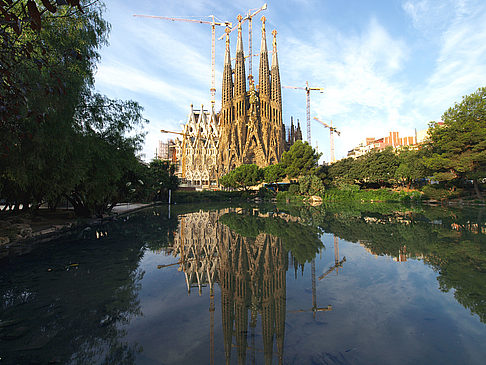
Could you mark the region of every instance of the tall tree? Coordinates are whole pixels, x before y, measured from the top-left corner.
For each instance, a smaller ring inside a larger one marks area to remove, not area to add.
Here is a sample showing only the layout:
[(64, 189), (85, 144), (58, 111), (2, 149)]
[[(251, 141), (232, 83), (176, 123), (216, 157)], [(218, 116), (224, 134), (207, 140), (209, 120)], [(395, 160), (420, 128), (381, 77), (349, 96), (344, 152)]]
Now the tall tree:
[(434, 177), (440, 181), (456, 179), (469, 179), (473, 181), (474, 188), (478, 198), (482, 199), (478, 183), (479, 179), (486, 177), (486, 87), (482, 87), (472, 94), (463, 97), (462, 101), (446, 111), (441, 117), (443, 124), (432, 122), (429, 127), (430, 145), (432, 152), (432, 156), (426, 159), (427, 166), (435, 172)]
[(317, 153), (308, 143), (300, 140), (297, 140), (288, 151), (284, 152), (280, 162), (286, 173), (289, 178), (294, 178), (305, 175), (312, 174), (315, 170), (318, 164), (318, 161), (321, 154)]
[[(267, 183), (271, 184), (275, 184), (285, 178), (286, 174), (284, 169), (280, 164), (276, 164), (274, 165), (270, 165), (266, 167), (263, 169), (264, 181)], [(277, 192), (278, 190), (278, 184), (277, 186)]]

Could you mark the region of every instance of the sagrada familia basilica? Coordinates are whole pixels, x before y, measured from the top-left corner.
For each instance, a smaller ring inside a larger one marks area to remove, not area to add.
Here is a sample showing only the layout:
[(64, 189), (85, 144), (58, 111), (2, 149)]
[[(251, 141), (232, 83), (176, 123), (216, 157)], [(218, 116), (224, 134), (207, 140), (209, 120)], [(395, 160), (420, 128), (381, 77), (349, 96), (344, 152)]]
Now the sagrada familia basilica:
[(184, 127), (182, 140), (176, 140), (175, 147), (178, 158), (178, 174), (183, 183), (205, 187), (216, 187), (218, 178), (242, 164), (256, 164), (261, 167), (277, 163), (288, 146), (282, 116), (282, 100), (276, 38), (277, 32), (273, 30), (273, 45), (271, 67), (269, 65), (269, 53), (267, 47), (265, 23), (266, 19), (262, 17), (262, 33), (258, 81), (257, 86), (252, 75), (248, 75), (248, 86), (245, 68), (245, 58), (242, 37), (242, 19), (241, 14), (238, 18), (238, 32), (236, 48), (236, 63), (232, 68), (229, 36), (230, 30), (226, 29), (226, 44), (222, 88), (222, 107), (220, 113), (215, 114), (214, 110), (205, 111), (203, 107), (199, 110), (194, 110), (192, 106), (188, 122)]
[(284, 150), (284, 137), (282, 118), (282, 104), (280, 79), (277, 54), (276, 36), (277, 32), (273, 30), (273, 49), (271, 70), (269, 66), (269, 59), (266, 40), (265, 17), (262, 17), (262, 38), (261, 42), (258, 91), (255, 86), (253, 75), (249, 75), (249, 91), (246, 87), (245, 60), (243, 48), (241, 29), (241, 16), (239, 16), (238, 33), (236, 52), (236, 61), (234, 71), (234, 80), (231, 63), (229, 33), (226, 37), (226, 46), (222, 90), (222, 107), (219, 120), (220, 136), (218, 155), (219, 169), (223, 174), (242, 164), (257, 164), (261, 168), (278, 162)]

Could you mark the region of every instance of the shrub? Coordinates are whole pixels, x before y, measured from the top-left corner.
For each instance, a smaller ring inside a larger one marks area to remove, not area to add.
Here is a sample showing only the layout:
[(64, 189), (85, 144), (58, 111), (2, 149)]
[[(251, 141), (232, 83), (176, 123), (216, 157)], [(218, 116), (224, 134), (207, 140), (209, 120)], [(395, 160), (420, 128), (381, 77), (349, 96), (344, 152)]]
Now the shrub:
[(291, 195), (296, 195), (300, 194), (300, 189), (299, 184), (291, 184), (288, 189), (288, 193)]
[(308, 195), (318, 195), (322, 196), (325, 192), (325, 188), (323, 183), (321, 179), (314, 175), (309, 175), (299, 178), (299, 189), (301, 194)]

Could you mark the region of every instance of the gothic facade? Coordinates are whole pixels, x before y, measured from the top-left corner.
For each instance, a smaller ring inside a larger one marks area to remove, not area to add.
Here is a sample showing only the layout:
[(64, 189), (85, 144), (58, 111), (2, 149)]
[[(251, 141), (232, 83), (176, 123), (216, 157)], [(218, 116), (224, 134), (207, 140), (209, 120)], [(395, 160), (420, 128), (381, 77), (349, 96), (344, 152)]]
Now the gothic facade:
[(210, 113), (201, 106), (201, 110), (195, 110), (191, 104), (191, 109), (189, 114), (187, 123), (183, 127), (182, 139), (176, 139), (176, 148), (178, 159), (177, 175), (181, 180), (183, 184), (187, 184), (193, 186), (200, 186), (206, 188), (215, 188), (218, 183), (218, 176), (216, 159), (218, 154), (219, 136), (217, 117), (212, 108)]
[(229, 30), (227, 31), (225, 56), (222, 87), (222, 107), (219, 119), (220, 134), (218, 156), (219, 173), (222, 175), (242, 164), (256, 163), (261, 168), (278, 162), (285, 148), (285, 135), (282, 119), (282, 108), (281, 87), (277, 54), (276, 31), (273, 31), (273, 51), (271, 69), (269, 65), (269, 59), (266, 40), (265, 17), (262, 17), (262, 35), (260, 57), (258, 87), (254, 84), (253, 75), (249, 75), (249, 87), (247, 91), (247, 81), (245, 73), (245, 58), (243, 47), (241, 29), (241, 16), (239, 16), (237, 45), (236, 50), (236, 60), (234, 70), (231, 64), (229, 37)]

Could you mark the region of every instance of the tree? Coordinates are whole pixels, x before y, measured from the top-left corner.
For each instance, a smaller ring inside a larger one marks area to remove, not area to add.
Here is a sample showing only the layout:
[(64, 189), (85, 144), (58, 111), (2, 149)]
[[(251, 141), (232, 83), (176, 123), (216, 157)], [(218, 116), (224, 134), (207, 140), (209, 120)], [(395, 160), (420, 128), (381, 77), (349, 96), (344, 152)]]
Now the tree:
[(248, 187), (258, 185), (263, 179), (263, 170), (259, 168), (256, 164), (243, 164), (238, 167), (220, 178), (220, 184), (226, 187), (235, 188), (242, 188), (246, 190)]
[(312, 174), (317, 166), (321, 154), (319, 154), (306, 142), (299, 140), (293, 144), (289, 150), (283, 153), (280, 163), (285, 170), (285, 172), (289, 178), (295, 178), (300, 176)]
[(486, 87), (480, 88), (474, 93), (463, 97), (462, 102), (447, 110), (441, 117), (443, 124), (431, 122), (429, 129), (430, 143), (432, 154), (426, 161), (427, 166), (435, 171), (434, 176), (437, 180), (442, 181), (457, 179), (469, 179), (473, 181), (475, 191), (478, 198), (482, 199), (478, 183), (479, 179), (486, 177)]
[(162, 161), (158, 159), (155, 159), (150, 162), (147, 176), (145, 185), (149, 188), (150, 193), (152, 200), (166, 200), (168, 195), (168, 190), (176, 190), (179, 185), (179, 180), (175, 173), (175, 166), (167, 161)]
[(395, 178), (399, 181), (406, 183), (408, 188), (416, 181), (424, 178), (428, 176), (428, 170), (425, 165), (423, 158), (426, 152), (426, 149), (416, 150), (406, 148), (399, 152), (398, 157), (399, 165), (395, 172)]
[[(126, 185), (129, 173), (137, 168), (138, 161), (134, 153), (140, 149), (144, 134), (133, 132), (136, 126), (148, 122), (143, 118), (141, 113), (143, 109), (138, 103), (131, 101), (112, 100), (99, 94), (86, 93), (84, 102), (79, 106), (75, 116), (76, 125), (79, 130), (80, 151), (82, 158), (78, 162), (77, 169), (83, 172), (71, 192), (66, 195), (78, 215), (87, 216), (94, 214), (99, 215), (110, 211), (117, 202), (127, 199)], [(130, 137), (126, 137), (128, 133), (132, 133)]]
[[(0, 149), (0, 195), (17, 207), (23, 202), (24, 209), (30, 207), (34, 209), (46, 200), (52, 208), (61, 196), (71, 190), (77, 182), (82, 171), (76, 169), (82, 165), (76, 162), (84, 157), (79, 140), (79, 129), (74, 122), (74, 115), (86, 93), (93, 84), (95, 62), (99, 59), (98, 48), (106, 42), (109, 25), (101, 18), (102, 4), (83, 5), (82, 10), (70, 7), (56, 8), (46, 0), (42, 4), (31, 1), (17, 1), (1, 14), (2, 19), (0, 36), (2, 43), (0, 51), (2, 82), (0, 86)], [(18, 19), (24, 26), (16, 30), (11, 19)], [(81, 2), (70, 0), (69, 4), (76, 6)], [(28, 23), (33, 25), (30, 30)]]
[(342, 159), (334, 163), (328, 167), (328, 176), (330, 180), (335, 184), (333, 185), (351, 184), (355, 184), (355, 177), (350, 173), (355, 170), (353, 166), (357, 163), (353, 158), (349, 157), (349, 158)]
[(375, 183), (381, 186), (392, 183), (395, 178), (395, 172), (398, 166), (398, 158), (391, 147), (387, 147), (384, 151), (371, 151), (361, 158), (357, 159), (357, 163), (354, 168), (359, 170), (356, 173), (357, 177), (363, 182), (368, 183)]
[(313, 196), (314, 195), (318, 195), (320, 196), (324, 194), (325, 190), (324, 184), (320, 178), (314, 175), (305, 175), (307, 176), (302, 176), (299, 180), (300, 193)]
[[(270, 165), (266, 167), (263, 169), (264, 179), (265, 182), (271, 184), (275, 184), (280, 181), (286, 176), (284, 168), (279, 164), (274, 164), (276, 165)], [(277, 185), (277, 192), (278, 190), (278, 183)]]

